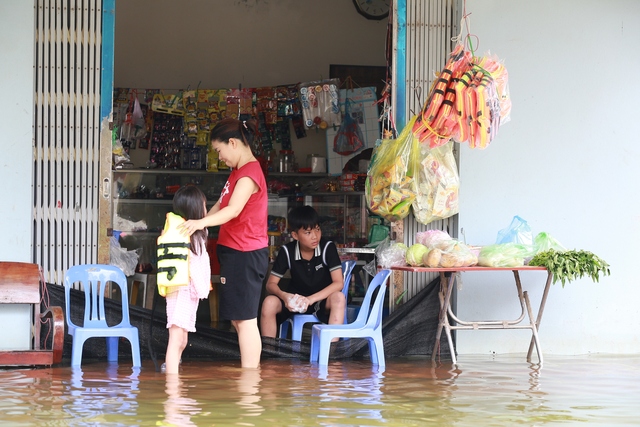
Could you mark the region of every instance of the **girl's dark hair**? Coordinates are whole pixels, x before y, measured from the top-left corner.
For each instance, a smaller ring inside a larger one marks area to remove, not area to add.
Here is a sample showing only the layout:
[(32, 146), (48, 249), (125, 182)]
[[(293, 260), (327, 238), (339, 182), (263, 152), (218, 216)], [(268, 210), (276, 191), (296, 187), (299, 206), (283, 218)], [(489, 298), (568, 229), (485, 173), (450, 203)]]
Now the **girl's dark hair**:
[[(203, 218), (207, 213), (205, 208), (206, 196), (199, 188), (194, 185), (187, 185), (178, 189), (173, 198), (173, 212), (187, 220)], [(202, 243), (206, 243), (208, 232), (206, 228), (202, 230), (198, 230), (193, 233), (190, 238), (191, 249), (196, 255), (200, 255), (200, 250)]]
[(307, 230), (312, 229), (319, 225), (319, 218), (318, 214), (314, 208), (310, 206), (302, 206), (300, 207), (295, 207), (289, 211), (288, 216), (289, 230), (292, 232), (297, 232), (301, 229)]
[(216, 124), (214, 128), (212, 129), (210, 137), (211, 141), (219, 141), (228, 144), (231, 137), (242, 141), (245, 146), (253, 147), (258, 132), (257, 129), (257, 121), (254, 119), (244, 120), (240, 120), (232, 118), (225, 118)]

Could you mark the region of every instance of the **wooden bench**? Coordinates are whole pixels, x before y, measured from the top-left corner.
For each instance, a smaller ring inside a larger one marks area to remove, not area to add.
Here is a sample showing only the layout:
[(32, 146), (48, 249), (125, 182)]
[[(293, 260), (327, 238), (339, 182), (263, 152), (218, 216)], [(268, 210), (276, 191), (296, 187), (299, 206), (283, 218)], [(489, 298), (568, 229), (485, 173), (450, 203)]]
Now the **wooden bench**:
[[(37, 264), (14, 262), (0, 262), (0, 304), (30, 304), (32, 313), (31, 324), (30, 350), (0, 350), (0, 366), (20, 366), (53, 365), (61, 362), (64, 342), (64, 314), (61, 307), (49, 307), (45, 312), (41, 313), (41, 295), (40, 291), (41, 279), (40, 269)], [(49, 327), (47, 337), (50, 338), (51, 346), (48, 345), (49, 339), (43, 345), (49, 349), (41, 348), (41, 327), (42, 323), (48, 323)], [(10, 325), (0, 325), (0, 327), (10, 327)]]

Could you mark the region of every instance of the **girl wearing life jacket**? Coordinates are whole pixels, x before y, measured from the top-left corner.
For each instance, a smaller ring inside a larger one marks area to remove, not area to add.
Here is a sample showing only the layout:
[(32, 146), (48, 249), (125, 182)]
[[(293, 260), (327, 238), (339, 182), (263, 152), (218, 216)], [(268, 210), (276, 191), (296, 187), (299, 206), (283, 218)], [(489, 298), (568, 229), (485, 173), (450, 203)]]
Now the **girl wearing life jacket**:
[(259, 366), (262, 347), (262, 343), (257, 320), (263, 280), (267, 272), (268, 263), (267, 208), (267, 189), (264, 173), (251, 148), (258, 135), (256, 121), (252, 119), (244, 121), (231, 118), (227, 118), (220, 121), (211, 132), (212, 148), (218, 152), (219, 159), (225, 162), (232, 170), (219, 199), (203, 219), (189, 220), (179, 226), (186, 236), (207, 227), (220, 226), (218, 241), (216, 249), (220, 266), (220, 308), (219, 315), (221, 319), (230, 320), (238, 335), (242, 368), (255, 368)]
[[(207, 229), (195, 231), (189, 238), (188, 263), (182, 265), (173, 264), (178, 271), (187, 268), (188, 282), (185, 286), (171, 286), (166, 288), (166, 297), (167, 327), (169, 331), (169, 337), (165, 360), (165, 370), (167, 374), (177, 374), (182, 354), (188, 342), (188, 332), (195, 332), (196, 316), (199, 300), (207, 298), (211, 287), (211, 280), (210, 261), (206, 249)], [(199, 219), (204, 217), (206, 213), (206, 197), (202, 191), (193, 185), (182, 186), (175, 194), (173, 201), (173, 213), (169, 213), (163, 234), (158, 240), (164, 242), (170, 247), (171, 243), (161, 238), (168, 237), (180, 241), (180, 233), (176, 228), (182, 221), (169, 220), (171, 215), (186, 219)], [(181, 277), (181, 273), (175, 273), (176, 277)]]

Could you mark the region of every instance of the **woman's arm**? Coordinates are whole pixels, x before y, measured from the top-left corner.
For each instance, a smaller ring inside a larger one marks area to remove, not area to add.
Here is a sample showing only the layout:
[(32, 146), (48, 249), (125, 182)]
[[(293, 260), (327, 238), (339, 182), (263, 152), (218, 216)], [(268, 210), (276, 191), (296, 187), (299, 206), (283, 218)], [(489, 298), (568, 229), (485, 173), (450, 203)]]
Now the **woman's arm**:
[(220, 201), (218, 200), (207, 213), (205, 216), (209, 216), (214, 214), (220, 210)]
[(182, 231), (184, 235), (189, 235), (198, 230), (223, 224), (235, 218), (241, 213), (248, 201), (251, 195), (259, 190), (258, 185), (249, 177), (243, 177), (238, 180), (230, 199), (229, 205), (221, 209), (218, 202), (211, 208), (205, 217), (199, 220), (187, 220), (177, 228)]

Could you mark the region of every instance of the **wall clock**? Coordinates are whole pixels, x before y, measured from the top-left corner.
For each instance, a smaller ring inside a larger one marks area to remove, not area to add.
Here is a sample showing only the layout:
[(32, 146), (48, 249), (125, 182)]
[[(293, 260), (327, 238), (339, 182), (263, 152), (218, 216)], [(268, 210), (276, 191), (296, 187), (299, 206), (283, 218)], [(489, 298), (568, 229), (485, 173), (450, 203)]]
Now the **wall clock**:
[(390, 4), (392, 0), (352, 0), (355, 6), (358, 13), (368, 19), (375, 20), (380, 20), (386, 18), (389, 14)]

